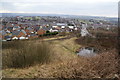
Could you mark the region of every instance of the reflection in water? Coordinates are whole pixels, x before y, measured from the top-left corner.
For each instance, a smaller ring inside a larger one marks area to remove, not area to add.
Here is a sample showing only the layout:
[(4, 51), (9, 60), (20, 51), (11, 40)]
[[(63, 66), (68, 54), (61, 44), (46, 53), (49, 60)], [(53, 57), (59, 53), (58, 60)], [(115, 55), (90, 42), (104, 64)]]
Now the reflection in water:
[(77, 52), (77, 55), (82, 56), (86, 56), (87, 57), (91, 56), (95, 56), (97, 52), (97, 50), (91, 47), (86, 47), (81, 49), (80, 50), (78, 54)]

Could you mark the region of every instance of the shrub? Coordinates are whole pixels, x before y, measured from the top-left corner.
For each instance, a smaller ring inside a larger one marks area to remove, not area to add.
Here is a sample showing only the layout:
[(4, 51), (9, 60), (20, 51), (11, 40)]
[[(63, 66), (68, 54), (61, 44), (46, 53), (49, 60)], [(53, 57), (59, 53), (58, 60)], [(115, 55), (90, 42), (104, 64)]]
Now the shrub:
[(50, 33), (50, 31), (46, 31), (46, 33)]
[(97, 34), (96, 38), (88, 37), (89, 36), (84, 37), (80, 37), (77, 39), (76, 40), (77, 43), (84, 46), (92, 46), (97, 48), (101, 50), (99, 51), (110, 50), (116, 48), (117, 48), (117, 42), (118, 42), (117, 38), (113, 37), (106, 36), (108, 37), (101, 35), (103, 34)]
[(44, 36), (48, 36), (57, 35), (59, 33), (57, 32), (46, 32), (46, 34), (40, 35), (38, 36), (40, 37)]
[(60, 64), (60, 67), (59, 65), (53, 75), (57, 78), (114, 78), (116, 74), (117, 76), (118, 74), (119, 66), (118, 61), (120, 58), (119, 59), (117, 52), (116, 54), (116, 50), (113, 49), (113, 50), (103, 53), (100, 53), (102, 54), (89, 58), (91, 57), (84, 57), (80, 56), (76, 59), (70, 60), (67, 62)]
[[(21, 68), (28, 67), (32, 65), (40, 63), (38, 64), (41, 64), (46, 63), (50, 61), (50, 59), (52, 51), (50, 48), (50, 45), (49, 44), (44, 42), (40, 42), (39, 44), (27, 42), (25, 41), (17, 41), (19, 42), (15, 41), (17, 42), (12, 42), (7, 45), (12, 46), (12, 48), (7, 50), (7, 52), (3, 51), (3, 68), (7, 68), (5, 67), (12, 68)], [(14, 43), (16, 44), (13, 44)]]

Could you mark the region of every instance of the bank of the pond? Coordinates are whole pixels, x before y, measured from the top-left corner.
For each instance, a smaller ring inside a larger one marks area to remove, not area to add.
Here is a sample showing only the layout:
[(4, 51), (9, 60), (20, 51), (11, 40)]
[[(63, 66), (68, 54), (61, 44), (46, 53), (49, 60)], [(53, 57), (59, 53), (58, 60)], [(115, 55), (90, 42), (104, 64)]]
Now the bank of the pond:
[(85, 47), (81, 48), (78, 52), (77, 55), (81, 56), (90, 57), (96, 56), (98, 54), (98, 50), (93, 47)]

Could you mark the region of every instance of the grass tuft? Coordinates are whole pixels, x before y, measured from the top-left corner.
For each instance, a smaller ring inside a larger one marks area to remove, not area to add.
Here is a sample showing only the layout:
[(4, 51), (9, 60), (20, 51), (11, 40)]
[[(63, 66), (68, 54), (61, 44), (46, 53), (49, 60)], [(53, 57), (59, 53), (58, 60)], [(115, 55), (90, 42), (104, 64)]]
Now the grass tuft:
[(15, 41), (11, 42), (8, 42), (3, 44), (4, 47), (2, 48), (6, 50), (7, 51), (3, 51), (3, 58), (2, 56), (3, 60), (3, 68), (7, 68), (5, 67), (12, 68), (22, 68), (31, 66), (38, 63), (41, 64), (46, 63), (50, 61), (51, 53), (52, 55), (52, 50), (50, 48), (51, 46), (47, 43), (43, 42), (37, 43), (39, 44), (35, 43), (32, 43), (24, 41)]

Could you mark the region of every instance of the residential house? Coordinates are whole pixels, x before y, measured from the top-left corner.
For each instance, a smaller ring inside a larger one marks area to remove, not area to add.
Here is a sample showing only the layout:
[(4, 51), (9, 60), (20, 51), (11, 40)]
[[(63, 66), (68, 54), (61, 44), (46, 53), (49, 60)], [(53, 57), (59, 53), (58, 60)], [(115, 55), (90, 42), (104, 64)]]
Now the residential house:
[(20, 26), (15, 26), (14, 25), (13, 30), (20, 30)]
[(7, 36), (8, 33), (4, 30), (0, 31), (0, 32), (2, 36), (2, 39), (6, 38), (4, 37)]
[(67, 24), (65, 23), (58, 23), (55, 25), (60, 26), (67, 26)]
[(74, 29), (74, 26), (67, 26), (71, 29)]
[(8, 41), (11, 41), (11, 36), (7, 35), (8, 36), (4, 36), (4, 39)]
[(7, 31), (8, 30), (11, 32), (13, 29), (13, 27), (7, 27)]
[(66, 26), (61, 26), (62, 29), (66, 28), (64, 27)]
[(24, 40), (29, 38), (27, 37), (22, 36), (18, 38), (21, 40)]
[(28, 35), (28, 38), (31, 39), (38, 38), (38, 35), (34, 34), (35, 33), (30, 33), (30, 35)]
[(38, 35), (42, 35), (46, 33), (47, 32), (43, 29), (39, 29), (37, 32)]
[(27, 34), (26, 33), (24, 30), (19, 30), (21, 31), (16, 30), (14, 31), (12, 31), (12, 37), (19, 37), (17, 38), (22, 37), (26, 37)]
[(15, 37), (12, 38), (12, 40), (18, 40), (19, 38), (15, 36)]

